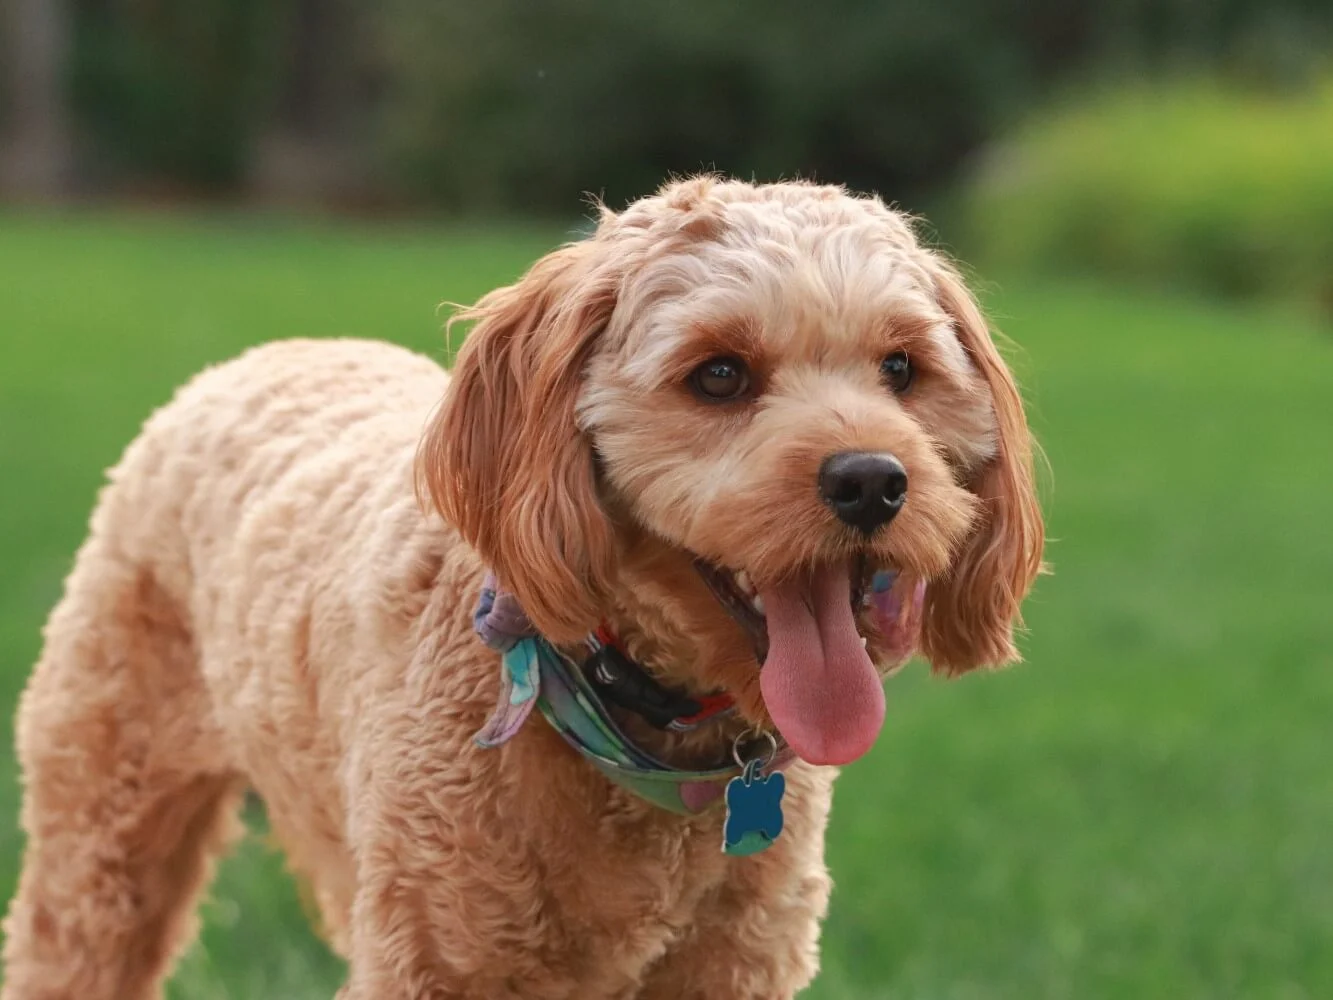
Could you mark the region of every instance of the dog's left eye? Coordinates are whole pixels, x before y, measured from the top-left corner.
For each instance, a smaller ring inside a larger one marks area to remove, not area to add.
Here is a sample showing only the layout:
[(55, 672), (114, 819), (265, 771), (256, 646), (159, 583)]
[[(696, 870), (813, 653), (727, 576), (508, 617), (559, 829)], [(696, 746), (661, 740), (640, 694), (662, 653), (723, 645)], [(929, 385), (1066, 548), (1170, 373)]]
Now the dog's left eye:
[(914, 369), (906, 352), (897, 351), (883, 359), (880, 368), (881, 376), (886, 385), (896, 393), (905, 393), (910, 386), (914, 377)]
[(736, 358), (722, 357), (708, 360), (695, 369), (691, 376), (691, 382), (696, 391), (705, 398), (712, 401), (727, 401), (737, 399), (746, 393), (750, 386), (749, 372), (744, 363)]

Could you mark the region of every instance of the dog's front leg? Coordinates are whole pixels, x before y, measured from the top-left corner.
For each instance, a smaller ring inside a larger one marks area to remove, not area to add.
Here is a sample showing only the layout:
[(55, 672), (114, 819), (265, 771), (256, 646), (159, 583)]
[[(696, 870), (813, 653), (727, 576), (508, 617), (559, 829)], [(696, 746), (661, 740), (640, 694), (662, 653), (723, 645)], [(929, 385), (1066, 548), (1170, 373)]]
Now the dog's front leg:
[(729, 891), (681, 943), (668, 952), (646, 980), (637, 1000), (790, 1000), (812, 980), (819, 967), (818, 937), (830, 885), (823, 871), (806, 873), (797, 883), (792, 897), (744, 902)]
[[(614, 875), (569, 869), (572, 862), (592, 864), (597, 854), (581, 837), (570, 837), (549, 812), (568, 782), (546, 762), (563, 745), (553, 731), (534, 729), (501, 751), (480, 750), (470, 740), (475, 726), (460, 724), (454, 707), (462, 700), (455, 691), (413, 690), (409, 684), (402, 692), (383, 692), (362, 721), (358, 748), (348, 757), (348, 840), (354, 854), (358, 886), (348, 921), (349, 979), (339, 1000), (607, 1000), (625, 996), (634, 975), (599, 957), (610, 949), (611, 932), (574, 922), (571, 890)], [(571, 755), (567, 766), (578, 775), (587, 765)], [(442, 671), (434, 685), (444, 689), (454, 675)]]
[(646, 979), (637, 1000), (790, 1000), (813, 979), (819, 964), (819, 928), (826, 911), (831, 884), (822, 858), (832, 776), (798, 764), (788, 772), (788, 794), (784, 804), (787, 825), (777, 843), (759, 855), (729, 859), (729, 873), (721, 888), (701, 902), (692, 928), (657, 964)]
[(429, 795), (413, 781), (395, 782), (372, 793), (373, 805), (362, 813), (358, 868), (359, 886), (349, 919), (349, 979), (339, 1000), (573, 1000), (580, 995), (572, 970), (561, 966), (559, 940), (562, 932), (542, 891), (542, 871), (529, 854), (502, 836), (491, 840), (477, 835), (478, 814), (490, 808), (470, 797), (486, 793), (455, 786), (436, 775)]

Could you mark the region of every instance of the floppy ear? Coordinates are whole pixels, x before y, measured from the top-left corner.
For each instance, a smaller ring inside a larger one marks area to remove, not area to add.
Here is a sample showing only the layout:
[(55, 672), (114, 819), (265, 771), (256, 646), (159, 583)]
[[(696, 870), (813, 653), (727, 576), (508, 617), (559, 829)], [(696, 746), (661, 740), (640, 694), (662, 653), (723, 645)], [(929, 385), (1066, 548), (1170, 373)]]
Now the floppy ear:
[(574, 422), (576, 397), (588, 358), (615, 305), (616, 279), (610, 268), (596, 266), (601, 253), (594, 240), (568, 245), (544, 257), (516, 284), (493, 291), (449, 321), (476, 321), (457, 356), (446, 397), (423, 438), (417, 456), (417, 488), (480, 554), (505, 587), (516, 595), (535, 626), (554, 643), (580, 641), (602, 619), (613, 570), (613, 536), (596, 497), (592, 451)]
[(1044, 527), (1034, 485), (1032, 443), (1018, 388), (994, 344), (980, 310), (957, 272), (938, 260), (935, 273), (939, 301), (953, 320), (957, 337), (990, 389), (997, 429), (996, 455), (972, 473), (966, 487), (982, 500), (979, 517), (947, 575), (928, 586), (920, 646), (935, 668), (956, 674), (979, 666), (998, 665), (1020, 659), (1013, 642), (1013, 628), (1021, 624), (1020, 605), (1042, 567)]

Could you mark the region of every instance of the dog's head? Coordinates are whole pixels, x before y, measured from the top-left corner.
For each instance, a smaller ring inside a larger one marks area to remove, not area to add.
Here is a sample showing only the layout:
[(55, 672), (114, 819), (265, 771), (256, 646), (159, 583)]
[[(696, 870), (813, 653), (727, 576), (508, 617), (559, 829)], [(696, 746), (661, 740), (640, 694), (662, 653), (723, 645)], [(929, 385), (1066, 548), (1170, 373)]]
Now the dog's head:
[[(905, 219), (878, 200), (798, 182), (762, 186), (700, 178), (672, 184), (617, 215), (605, 210), (593, 236), (545, 256), (517, 283), (489, 294), (460, 318), (477, 323), (458, 355), (450, 391), (423, 441), (418, 469), (429, 497), (518, 597), (535, 625), (554, 643), (576, 643), (602, 620), (634, 619), (672, 654), (676, 681), (731, 690), (750, 722), (773, 722), (800, 755), (815, 763), (847, 762), (870, 748), (885, 712), (879, 673), (902, 656), (902, 629), (936, 668), (954, 672), (1015, 660), (1012, 632), (1041, 560), (1044, 528), (1034, 494), (1030, 440), (1018, 391), (971, 296), (950, 264), (918, 244)], [(897, 572), (892, 601), (872, 600), (866, 587), (880, 570)], [(912, 595), (925, 584), (924, 609), (914, 615)]]

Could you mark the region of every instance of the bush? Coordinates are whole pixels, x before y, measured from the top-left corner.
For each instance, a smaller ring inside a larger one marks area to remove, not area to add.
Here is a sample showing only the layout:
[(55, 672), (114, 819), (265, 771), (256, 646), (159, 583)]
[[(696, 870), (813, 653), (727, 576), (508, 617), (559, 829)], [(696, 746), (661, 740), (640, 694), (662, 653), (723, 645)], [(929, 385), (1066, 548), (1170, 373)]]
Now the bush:
[(976, 255), (994, 264), (1044, 270), (1104, 273), (1235, 296), (1268, 295), (1299, 299), (1333, 315), (1333, 80), (1297, 94), (1247, 93), (1199, 81), (1154, 88), (1111, 91), (1066, 106), (1036, 120), (992, 152), (969, 186), (963, 203)]

